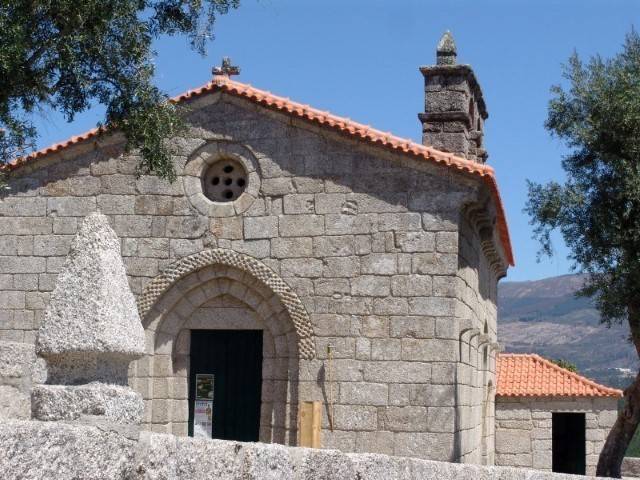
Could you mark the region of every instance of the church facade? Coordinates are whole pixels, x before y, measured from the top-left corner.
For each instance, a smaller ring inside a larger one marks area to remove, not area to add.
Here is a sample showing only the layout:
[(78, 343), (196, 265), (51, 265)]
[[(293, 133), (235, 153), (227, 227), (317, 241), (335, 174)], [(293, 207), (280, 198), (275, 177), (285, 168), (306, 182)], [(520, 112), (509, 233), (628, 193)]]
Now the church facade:
[[(0, 198), (0, 309), (2, 340), (33, 345), (52, 289), (83, 217), (98, 210), (105, 215), (121, 241), (122, 255), (146, 335), (146, 354), (129, 369), (130, 384), (144, 399), (143, 427), (156, 432), (298, 445), (301, 405), (306, 402), (320, 404), (322, 446), (350, 452), (376, 452), (446, 461), (494, 464), (494, 426), (497, 343), (496, 286), (513, 260), (506, 222), (495, 179), (482, 143), (486, 109), (480, 88), (470, 66), (456, 64), (454, 42), (446, 35), (438, 47), (438, 65), (420, 68), (425, 77), (425, 111), (418, 116), (423, 126), (423, 145), (408, 141), (260, 90), (230, 78), (226, 68), (220, 69), (209, 84), (176, 98), (189, 127), (182, 137), (169, 139), (178, 176), (174, 183), (136, 173), (137, 156), (123, 152), (123, 140), (119, 134), (90, 132), (21, 159), (9, 168), (9, 191)], [(29, 381), (11, 386), (28, 401)]]

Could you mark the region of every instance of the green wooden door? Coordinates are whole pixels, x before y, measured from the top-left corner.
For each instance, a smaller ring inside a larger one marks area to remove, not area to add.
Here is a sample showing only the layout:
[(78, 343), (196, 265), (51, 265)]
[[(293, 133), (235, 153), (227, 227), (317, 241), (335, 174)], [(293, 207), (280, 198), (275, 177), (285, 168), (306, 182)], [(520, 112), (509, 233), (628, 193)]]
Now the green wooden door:
[[(213, 438), (242, 441), (258, 441), (259, 435), (262, 372), (262, 330), (192, 330), (189, 388), (189, 435), (194, 437), (194, 424), (197, 436), (203, 436), (204, 431)], [(210, 413), (210, 424), (202, 420), (205, 415)]]

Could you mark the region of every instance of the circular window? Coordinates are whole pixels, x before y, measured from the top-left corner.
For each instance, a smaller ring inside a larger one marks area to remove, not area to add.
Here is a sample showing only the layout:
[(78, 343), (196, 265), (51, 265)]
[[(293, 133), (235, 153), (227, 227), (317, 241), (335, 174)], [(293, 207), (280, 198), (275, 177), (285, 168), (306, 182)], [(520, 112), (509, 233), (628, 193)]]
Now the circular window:
[(239, 198), (241, 194), (245, 191), (247, 184), (247, 173), (243, 165), (239, 162), (233, 159), (224, 158), (217, 161), (208, 167), (202, 179), (203, 183), (203, 191), (206, 197), (215, 202), (232, 202)]

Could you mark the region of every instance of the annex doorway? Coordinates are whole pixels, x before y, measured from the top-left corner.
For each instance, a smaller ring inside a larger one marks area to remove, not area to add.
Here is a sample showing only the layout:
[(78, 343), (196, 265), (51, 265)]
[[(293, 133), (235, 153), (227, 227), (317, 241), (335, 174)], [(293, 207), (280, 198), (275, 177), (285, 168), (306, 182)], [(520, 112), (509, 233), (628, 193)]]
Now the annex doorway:
[(263, 330), (191, 330), (189, 386), (189, 421), (188, 432), (190, 436), (241, 441), (259, 441), (262, 379), (263, 347)]
[(586, 454), (585, 437), (585, 430), (586, 426), (584, 413), (552, 413), (552, 472), (585, 475)]

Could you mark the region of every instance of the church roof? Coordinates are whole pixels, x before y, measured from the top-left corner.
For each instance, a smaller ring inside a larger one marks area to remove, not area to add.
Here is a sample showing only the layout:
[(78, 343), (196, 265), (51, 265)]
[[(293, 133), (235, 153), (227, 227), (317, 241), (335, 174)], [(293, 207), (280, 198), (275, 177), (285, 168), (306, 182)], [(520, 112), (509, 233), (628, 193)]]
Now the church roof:
[(497, 360), (497, 384), (496, 395), (508, 397), (621, 397), (623, 391), (601, 385), (587, 378), (565, 369), (535, 354), (499, 354)]
[[(259, 105), (291, 115), (334, 130), (338, 132), (378, 146), (447, 167), (460, 172), (481, 178), (488, 187), (495, 201), (497, 214), (497, 228), (505, 254), (510, 265), (515, 265), (504, 208), (499, 192), (494, 170), (490, 166), (462, 158), (379, 130), (311, 107), (231, 79), (223, 75), (217, 75), (207, 84), (174, 97), (172, 101), (179, 102), (195, 98), (208, 93), (221, 92), (248, 100)], [(8, 168), (12, 170), (28, 162), (88, 140), (97, 136), (100, 129), (93, 129), (82, 134), (19, 158), (9, 164)]]

